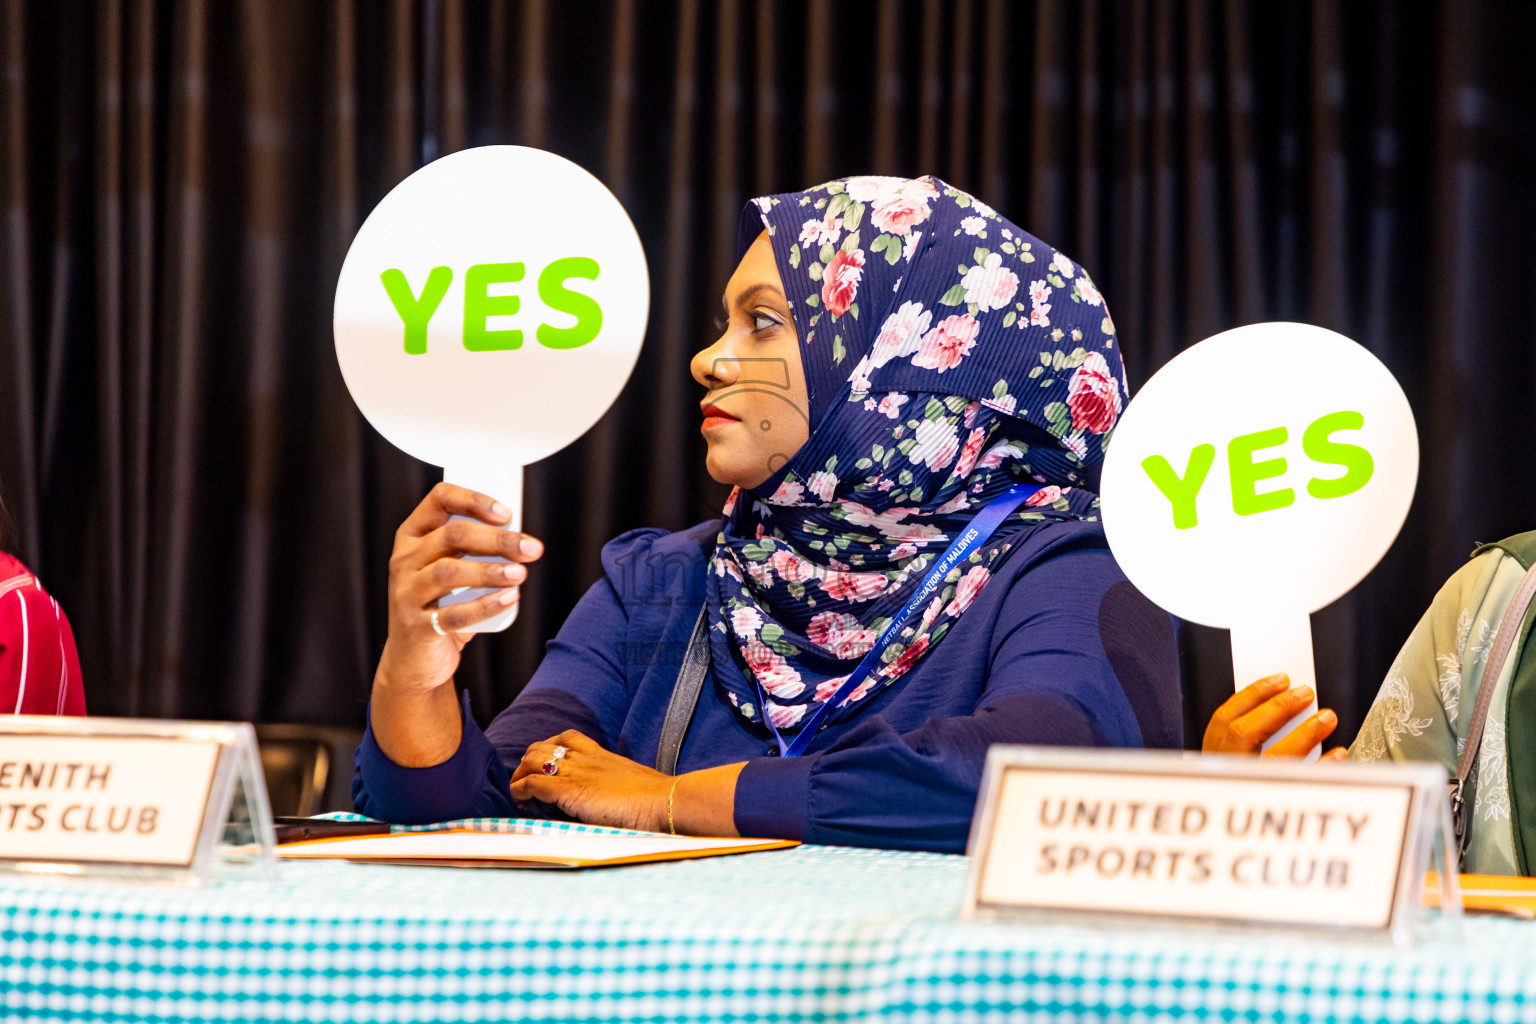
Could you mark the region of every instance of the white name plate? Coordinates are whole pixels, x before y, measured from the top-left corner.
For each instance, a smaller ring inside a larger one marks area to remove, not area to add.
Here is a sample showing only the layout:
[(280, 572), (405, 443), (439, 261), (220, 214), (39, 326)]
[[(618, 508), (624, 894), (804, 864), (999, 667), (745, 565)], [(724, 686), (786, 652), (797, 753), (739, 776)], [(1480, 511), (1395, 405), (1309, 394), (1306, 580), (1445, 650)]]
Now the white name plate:
[(244, 792), (240, 812), (258, 856), (271, 827), (251, 726), (238, 724), (20, 716), (0, 716), (0, 864), (23, 869), (99, 873), (116, 869), (205, 876), (224, 834), (237, 790)]
[(169, 739), (154, 737), (118, 738), (57, 736), (6, 736), (0, 743), (0, 856), (18, 860), (117, 862), (190, 867), (203, 823), (220, 750), (218, 742)]
[(1400, 934), (1417, 915), (1422, 882), (1446, 804), (1444, 770), (1434, 765), (1317, 764), (1253, 758), (1203, 757), (1161, 752), (1117, 752), (998, 746), (991, 749), (970, 847), (972, 866), (965, 909), (972, 918), (1022, 912), (1134, 915), (1209, 923), (1309, 927)]

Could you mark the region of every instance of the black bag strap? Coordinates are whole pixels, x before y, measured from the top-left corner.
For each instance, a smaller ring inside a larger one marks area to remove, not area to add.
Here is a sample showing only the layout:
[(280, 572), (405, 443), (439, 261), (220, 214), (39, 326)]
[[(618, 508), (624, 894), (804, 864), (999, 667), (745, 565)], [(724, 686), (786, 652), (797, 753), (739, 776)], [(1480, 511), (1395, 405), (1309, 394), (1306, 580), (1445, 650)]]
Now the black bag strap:
[(674, 775), (682, 743), (694, 714), (710, 661), (710, 652), (707, 636), (707, 610), (701, 610), (691, 635), (663, 721), (656, 761), (657, 770), (668, 775)]
[(1524, 574), (1503, 614), (1482, 675), (1477, 698), (1462, 752), (1458, 760), (1455, 777), (1448, 783), (1459, 862), (1465, 851), (1468, 820), (1475, 790), (1479, 751), (1493, 694), (1504, 666), (1518, 637), (1528, 610), (1536, 593), (1536, 565), (1532, 565)]

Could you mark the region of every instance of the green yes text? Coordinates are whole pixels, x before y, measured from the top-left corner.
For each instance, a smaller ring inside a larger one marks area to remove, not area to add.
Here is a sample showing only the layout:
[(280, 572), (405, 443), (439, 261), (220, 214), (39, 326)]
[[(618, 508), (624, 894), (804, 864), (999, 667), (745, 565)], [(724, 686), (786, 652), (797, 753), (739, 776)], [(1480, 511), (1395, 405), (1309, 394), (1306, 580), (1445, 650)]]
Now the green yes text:
[[(492, 286), (517, 284), (525, 279), (525, 266), (520, 262), (474, 264), (465, 271), (462, 334), (464, 348), (475, 352), (513, 350), (523, 346), (522, 329), (490, 329), (490, 317), (514, 315), (520, 311), (520, 297), (514, 292), (491, 293)], [(537, 278), (537, 294), (547, 308), (575, 317), (575, 324), (564, 328), (541, 323), (534, 332), (539, 344), (552, 349), (574, 349), (590, 343), (602, 329), (603, 315), (600, 305), (589, 295), (564, 286), (571, 279), (594, 281), (599, 277), (600, 265), (592, 258), (575, 256), (558, 259), (545, 266)], [(404, 327), (404, 351), (416, 356), (427, 352), (427, 328), (447, 292), (454, 276), (450, 266), (432, 267), (418, 294), (400, 269), (389, 268), (381, 273), (380, 280)]]
[[(1296, 502), (1295, 491), (1289, 486), (1260, 488), (1261, 483), (1286, 476), (1289, 466), (1283, 453), (1261, 458), (1260, 452), (1271, 452), (1286, 444), (1290, 434), (1284, 425), (1232, 438), (1226, 446), (1232, 509), (1237, 515), (1246, 516), (1287, 507)], [(1302, 433), (1302, 452), (1314, 463), (1343, 467), (1343, 474), (1325, 477), (1313, 476), (1306, 484), (1306, 492), (1315, 499), (1334, 499), (1359, 491), (1372, 479), (1375, 466), (1370, 452), (1360, 446), (1333, 440), (1334, 432), (1361, 429), (1365, 422), (1361, 412), (1344, 410), (1324, 415), (1313, 421)], [(1217, 455), (1213, 444), (1199, 444), (1190, 453), (1181, 474), (1163, 455), (1153, 454), (1140, 463), (1151, 481), (1170, 503), (1175, 529), (1189, 529), (1198, 525), (1197, 498)]]

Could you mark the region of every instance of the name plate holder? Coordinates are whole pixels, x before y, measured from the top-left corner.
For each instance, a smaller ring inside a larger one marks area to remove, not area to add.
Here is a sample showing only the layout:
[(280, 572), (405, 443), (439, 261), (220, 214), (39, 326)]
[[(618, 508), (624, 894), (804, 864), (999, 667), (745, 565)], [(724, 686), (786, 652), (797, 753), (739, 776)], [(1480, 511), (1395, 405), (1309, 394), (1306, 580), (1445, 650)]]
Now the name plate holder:
[(37, 716), (0, 716), (0, 870), (32, 874), (114, 876), (201, 886), (229, 877), (277, 877), (273, 823), (252, 725), (243, 723)]
[(1423, 905), (1426, 872), (1434, 872), (1444, 926), (1453, 934), (1462, 914), (1456, 867), (1446, 871), (1446, 854), (1455, 850), (1444, 769), (1436, 764), (1410, 763), (1372, 765), (1199, 755), (1158, 751), (1114, 751), (999, 745), (989, 751), (968, 849), (971, 865), (962, 915), (968, 920), (1052, 920), (1124, 925), (1129, 921), (1203, 927), (1304, 931), (1382, 939), (1407, 946), (1429, 912)]

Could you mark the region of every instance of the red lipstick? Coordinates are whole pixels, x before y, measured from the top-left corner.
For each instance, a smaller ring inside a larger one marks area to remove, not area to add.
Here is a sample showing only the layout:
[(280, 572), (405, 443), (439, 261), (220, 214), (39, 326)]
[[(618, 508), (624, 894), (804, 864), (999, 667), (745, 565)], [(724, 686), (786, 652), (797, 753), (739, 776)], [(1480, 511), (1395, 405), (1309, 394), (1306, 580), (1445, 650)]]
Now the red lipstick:
[(730, 423), (739, 422), (739, 418), (734, 416), (714, 405), (706, 403), (701, 407), (704, 419), (700, 429), (704, 431)]

